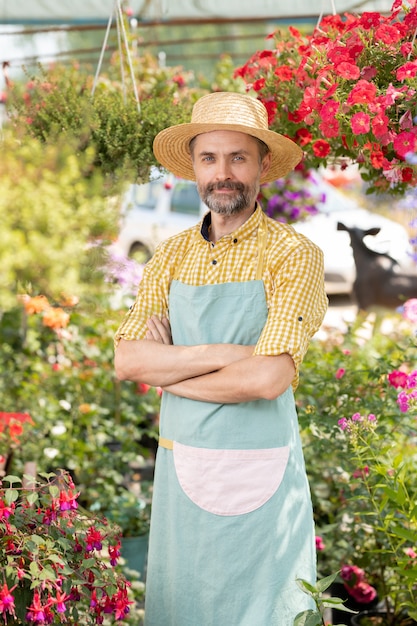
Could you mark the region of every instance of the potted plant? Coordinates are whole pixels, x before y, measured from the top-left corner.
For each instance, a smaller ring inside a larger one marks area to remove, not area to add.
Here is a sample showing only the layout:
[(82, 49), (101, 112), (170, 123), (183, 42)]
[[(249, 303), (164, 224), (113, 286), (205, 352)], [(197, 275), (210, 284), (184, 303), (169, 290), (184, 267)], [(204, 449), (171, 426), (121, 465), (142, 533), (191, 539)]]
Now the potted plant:
[(258, 51), (241, 67), (234, 72), (245, 81), (247, 90), (253, 90), (268, 109), (271, 128), (290, 137), (304, 149), (306, 170), (338, 162), (343, 166), (352, 161), (357, 164), (362, 177), (368, 184), (368, 190), (402, 194), (408, 187), (417, 185), (417, 174), (415, 166), (407, 161), (407, 154), (415, 152), (417, 145), (417, 133), (415, 104), (417, 91), (417, 41), (415, 36), (417, 8), (414, 2), (405, 3), (395, 0), (388, 16), (375, 12), (367, 12), (360, 15), (331, 15), (323, 17), (312, 34), (306, 35), (291, 27), (286, 31), (279, 30), (270, 37), (274, 41), (275, 49)]

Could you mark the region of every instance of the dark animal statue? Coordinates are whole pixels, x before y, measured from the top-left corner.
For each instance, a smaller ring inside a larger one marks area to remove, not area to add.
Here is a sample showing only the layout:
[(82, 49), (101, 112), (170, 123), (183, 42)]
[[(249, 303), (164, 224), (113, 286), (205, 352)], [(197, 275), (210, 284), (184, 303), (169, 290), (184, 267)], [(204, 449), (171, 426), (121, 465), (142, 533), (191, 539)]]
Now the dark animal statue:
[(387, 254), (374, 251), (368, 248), (363, 240), (366, 235), (377, 235), (381, 228), (373, 228), (366, 230), (355, 227), (348, 227), (339, 221), (337, 230), (347, 231), (349, 233), (356, 269), (356, 278), (353, 285), (353, 294), (360, 310), (366, 310), (371, 307), (378, 306), (389, 308), (397, 308), (410, 298), (417, 298), (417, 273), (404, 273), (399, 267), (398, 262)]

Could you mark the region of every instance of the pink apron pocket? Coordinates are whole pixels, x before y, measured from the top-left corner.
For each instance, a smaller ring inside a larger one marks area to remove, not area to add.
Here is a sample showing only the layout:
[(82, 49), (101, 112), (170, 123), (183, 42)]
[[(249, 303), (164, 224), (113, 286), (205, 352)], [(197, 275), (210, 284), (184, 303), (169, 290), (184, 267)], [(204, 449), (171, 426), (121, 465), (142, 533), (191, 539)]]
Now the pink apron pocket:
[(276, 492), (282, 481), (289, 457), (289, 447), (248, 450), (234, 450), (210, 449), (193, 447), (174, 442), (173, 453), (175, 467), (178, 480), (185, 494), (198, 506), (204, 510), (214, 514), (225, 516), (239, 515), (251, 512), (265, 504)]

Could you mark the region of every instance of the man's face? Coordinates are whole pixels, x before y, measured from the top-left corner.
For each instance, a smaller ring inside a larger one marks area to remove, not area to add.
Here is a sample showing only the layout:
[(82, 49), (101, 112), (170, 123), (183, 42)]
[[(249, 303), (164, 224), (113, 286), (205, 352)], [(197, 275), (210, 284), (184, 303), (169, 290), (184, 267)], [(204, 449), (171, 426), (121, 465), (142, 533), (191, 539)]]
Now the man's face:
[(192, 156), (198, 191), (203, 201), (213, 212), (224, 215), (233, 215), (254, 207), (259, 190), (260, 178), (270, 165), (270, 154), (261, 161), (258, 141), (250, 136), (243, 133), (232, 131), (215, 131), (199, 135), (195, 138), (193, 145)]

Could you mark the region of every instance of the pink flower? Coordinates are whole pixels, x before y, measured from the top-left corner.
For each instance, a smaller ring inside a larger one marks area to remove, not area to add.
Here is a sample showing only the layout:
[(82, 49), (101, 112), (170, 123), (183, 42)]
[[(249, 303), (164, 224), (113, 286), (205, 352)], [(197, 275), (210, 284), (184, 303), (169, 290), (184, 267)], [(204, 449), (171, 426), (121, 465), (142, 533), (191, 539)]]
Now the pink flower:
[(406, 555), (413, 559), (417, 558), (417, 553), (414, 549), (410, 548), (406, 548), (404, 551)]
[(402, 310), (402, 314), (405, 319), (413, 324), (417, 324), (417, 298), (413, 298), (406, 301), (403, 306)]
[(70, 488), (68, 491), (60, 491), (59, 498), (59, 507), (61, 511), (73, 510), (78, 508), (78, 504), (76, 500), (79, 495), (79, 493), (74, 494)]
[(343, 580), (355, 586), (358, 582), (365, 580), (365, 574), (364, 570), (355, 565), (343, 565), (340, 574)]
[(351, 127), (354, 134), (365, 134), (369, 132), (370, 128), (370, 116), (363, 112), (358, 112), (353, 115), (351, 119)]
[(341, 430), (343, 431), (347, 429), (349, 425), (348, 419), (344, 417), (339, 420), (338, 419), (338, 424)]
[(372, 120), (372, 130), (376, 138), (384, 137), (388, 132), (389, 118), (383, 113), (376, 115)]
[(338, 120), (334, 118), (328, 121), (324, 121), (318, 126), (324, 136), (327, 138), (336, 137), (340, 134), (340, 128)]
[(321, 536), (316, 536), (315, 539), (316, 550), (318, 551), (322, 551), (325, 549), (325, 545)]
[(377, 593), (374, 587), (367, 583), (362, 581), (356, 585), (352, 587), (345, 585), (348, 592), (357, 602), (367, 604), (373, 601), (376, 597)]
[(408, 379), (408, 375), (406, 373), (399, 370), (395, 370), (388, 374), (388, 380), (389, 384), (395, 388), (406, 388)]
[(16, 617), (15, 612), (15, 602), (13, 597), (12, 592), (15, 587), (13, 587), (10, 590), (5, 582), (0, 589), (0, 614), (3, 614), (4, 619), (7, 620), (6, 613), (8, 613), (14, 617)]
[(398, 68), (396, 72), (396, 76), (397, 80), (402, 81), (407, 79), (414, 78), (417, 74), (417, 61), (409, 61), (403, 65)]
[(335, 377), (337, 378), (335, 379), (340, 379), (345, 375), (345, 371), (347, 371), (343, 368), (339, 368), (336, 372)]
[(393, 143), (394, 149), (398, 156), (405, 158), (408, 153), (417, 151), (417, 135), (409, 131), (405, 131), (398, 134), (394, 139)]

